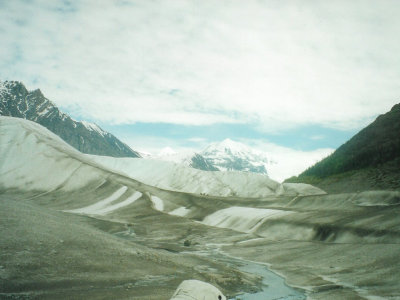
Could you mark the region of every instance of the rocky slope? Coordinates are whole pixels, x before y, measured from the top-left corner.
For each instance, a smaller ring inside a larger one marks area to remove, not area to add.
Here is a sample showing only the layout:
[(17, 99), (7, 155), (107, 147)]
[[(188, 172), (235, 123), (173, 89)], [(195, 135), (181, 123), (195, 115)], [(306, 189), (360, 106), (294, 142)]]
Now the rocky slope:
[(176, 152), (172, 149), (166, 146), (159, 154), (155, 156), (150, 156), (146, 158), (153, 158), (165, 161), (170, 161), (200, 170), (207, 171), (218, 171), (218, 169), (209, 162), (200, 154), (196, 152), (192, 151), (184, 151), (180, 153)]
[(113, 135), (103, 130), (95, 124), (87, 122), (78, 122), (59, 110), (56, 105), (46, 98), (39, 89), (29, 92), (21, 82), (13, 81), (0, 82), (0, 115), (22, 118), (36, 122), (49, 129), (75, 148), (84, 153), (103, 155), (118, 157), (141, 157), (138, 153), (134, 151), (128, 146), (120, 141)]

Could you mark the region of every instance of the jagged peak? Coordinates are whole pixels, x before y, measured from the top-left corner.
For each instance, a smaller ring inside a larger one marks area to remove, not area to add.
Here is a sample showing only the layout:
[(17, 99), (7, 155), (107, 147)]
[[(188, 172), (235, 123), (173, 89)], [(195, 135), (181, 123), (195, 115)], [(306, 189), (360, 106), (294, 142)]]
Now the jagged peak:
[(243, 149), (248, 149), (249, 147), (244, 144), (233, 140), (229, 138), (227, 138), (225, 139), (219, 143), (222, 146), (232, 149), (238, 149), (236, 150)]
[[(0, 81), (0, 90), (4, 90), (16, 88), (21, 88), (32, 94), (45, 98), (41, 90), (39, 89), (32, 90), (28, 90), (24, 84), (20, 81), (8, 80), (4, 81)], [(51, 100), (45, 99), (50, 102), (54, 105), (55, 104), (50, 101)]]
[[(73, 120), (70, 116), (59, 109), (56, 104), (46, 98), (40, 89), (31, 90), (27, 90), (23, 83), (18, 81), (0, 81), (0, 114), (14, 115), (19, 118), (25, 118), (41, 124), (51, 130), (69, 143), (75, 148), (86, 153), (102, 155), (108, 155), (120, 157), (141, 157), (138, 153), (109, 133), (100, 128), (97, 124), (86, 122), (80, 122)], [(75, 139), (76, 135), (80, 135), (80, 139)], [(98, 137), (93, 135), (99, 135)]]
[[(44, 96), (40, 89), (36, 89), (31, 92), (31, 93), (38, 96), (43, 97), (44, 97)], [(46, 100), (50, 101), (47, 99), (46, 99)], [(54, 105), (53, 102), (52, 104)]]
[(12, 89), (16, 87), (20, 87), (26, 90), (27, 90), (25, 86), (22, 82), (18, 81), (11, 81), (5, 80), (7, 81), (0, 81), (0, 90), (3, 89)]
[(10, 86), (20, 85), (24, 86), (24, 85), (21, 81), (7, 80), (3, 82), (5, 83), (3, 84)]

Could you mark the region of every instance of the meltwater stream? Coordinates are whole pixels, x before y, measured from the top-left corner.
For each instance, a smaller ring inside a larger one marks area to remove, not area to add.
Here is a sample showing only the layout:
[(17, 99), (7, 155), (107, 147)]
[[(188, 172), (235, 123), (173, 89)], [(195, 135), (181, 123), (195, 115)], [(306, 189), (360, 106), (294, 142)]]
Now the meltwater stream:
[[(262, 280), (261, 290), (253, 293), (242, 293), (228, 300), (303, 300), (307, 298), (303, 290), (293, 288), (285, 284), (284, 278), (269, 270), (267, 264), (258, 263), (230, 256), (219, 249), (221, 245), (213, 244), (208, 244), (208, 249), (197, 251), (191, 251), (186, 253), (193, 255), (193, 254), (210, 257), (214, 260), (225, 263), (247, 273), (258, 275)], [(136, 233), (129, 227), (127, 231), (116, 233), (116, 235), (122, 238), (130, 240), (134, 238), (137, 241)]]
[(280, 299), (295, 300), (306, 299), (305, 294), (300, 291), (290, 287), (286, 285), (284, 279), (271, 271), (264, 265), (259, 264), (250, 262), (245, 262), (244, 266), (238, 268), (242, 271), (253, 274), (256, 274), (262, 277), (262, 290), (258, 292), (254, 293), (245, 293), (230, 299), (243, 300), (261, 300)]
[(256, 275), (262, 278), (262, 286), (260, 291), (253, 293), (243, 293), (232, 298), (228, 298), (231, 300), (271, 300), (275, 299), (286, 300), (302, 300), (306, 299), (306, 295), (302, 290), (293, 288), (287, 285), (284, 278), (269, 270), (267, 265), (237, 258), (228, 255), (217, 249), (213, 249), (207, 251), (201, 252), (201, 255), (212, 256), (212, 258), (230, 265), (233, 265), (240, 270), (244, 272)]

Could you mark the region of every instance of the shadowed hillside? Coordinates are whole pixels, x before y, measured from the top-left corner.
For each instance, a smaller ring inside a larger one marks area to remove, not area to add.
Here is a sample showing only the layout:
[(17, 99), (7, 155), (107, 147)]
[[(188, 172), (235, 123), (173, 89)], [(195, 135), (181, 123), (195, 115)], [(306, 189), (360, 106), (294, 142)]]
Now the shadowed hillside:
[(332, 154), (308, 169), (298, 176), (287, 179), (286, 182), (296, 182), (311, 183), (329, 192), (354, 191), (372, 189), (400, 189), (400, 104), (396, 104), (388, 113), (381, 115), (373, 122), (340, 147)]

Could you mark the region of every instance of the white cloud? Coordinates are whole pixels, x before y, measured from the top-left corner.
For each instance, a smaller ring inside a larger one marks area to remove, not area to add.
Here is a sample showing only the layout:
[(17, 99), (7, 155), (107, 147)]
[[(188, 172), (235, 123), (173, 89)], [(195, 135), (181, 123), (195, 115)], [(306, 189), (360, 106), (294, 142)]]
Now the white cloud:
[(31, 88), (40, 87), (51, 100), (83, 117), (112, 123), (155, 122), (202, 125), (222, 122), (231, 123), (237, 122), (253, 124), (263, 131), (271, 132), (306, 124), (316, 124), (339, 129), (359, 128), (367, 124), (376, 114), (385, 112), (397, 101), (400, 91), (400, 42), (398, 38), (400, 23), (400, 5), (398, 1), (222, 1), (93, 1), (68, 2), (40, 1), (8, 1), (0, 3), (0, 38), (2, 45), (0, 52), (0, 76), (4, 79), (22, 80)]
[(155, 155), (159, 154), (162, 150), (166, 148), (170, 148), (176, 152), (182, 153), (183, 152), (199, 151), (200, 147), (189, 147), (185, 141), (174, 139), (168, 138), (164, 138), (149, 136), (133, 136), (129, 134), (121, 135), (121, 139), (133, 149), (137, 151), (149, 154)]
[[(326, 148), (309, 151), (301, 151), (283, 147), (276, 147), (276, 145), (270, 145), (271, 147), (269, 151), (265, 151), (270, 154), (273, 162), (268, 169), (269, 175), (271, 178), (281, 182), (284, 180), (293, 176), (297, 176), (304, 171), (319, 161), (326, 157), (334, 151), (334, 149)], [(267, 149), (270, 147), (266, 147)]]
[(268, 171), (269, 177), (280, 182), (290, 177), (298, 175), (314, 164), (331, 154), (336, 149), (326, 148), (317, 149), (310, 151), (302, 151), (282, 146), (266, 141), (261, 140), (241, 139), (242, 142), (250, 146), (267, 153), (270, 158), (270, 164), (267, 171)]

